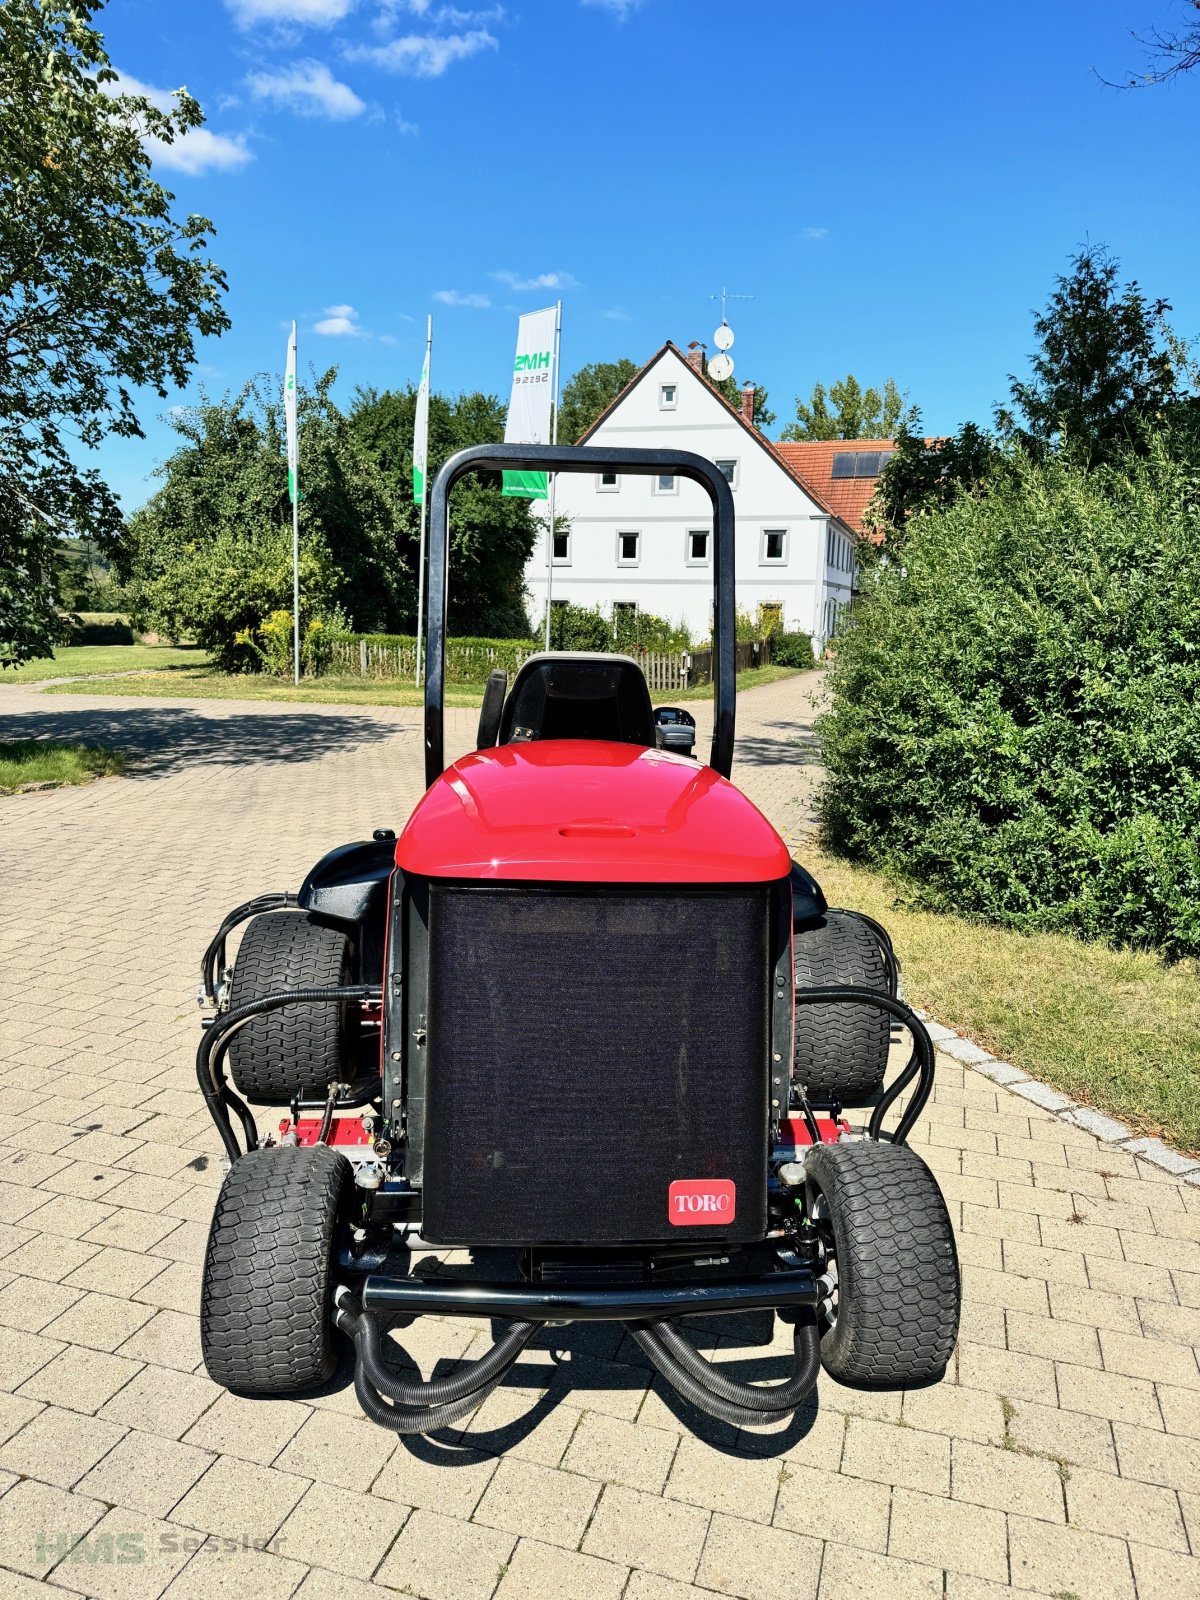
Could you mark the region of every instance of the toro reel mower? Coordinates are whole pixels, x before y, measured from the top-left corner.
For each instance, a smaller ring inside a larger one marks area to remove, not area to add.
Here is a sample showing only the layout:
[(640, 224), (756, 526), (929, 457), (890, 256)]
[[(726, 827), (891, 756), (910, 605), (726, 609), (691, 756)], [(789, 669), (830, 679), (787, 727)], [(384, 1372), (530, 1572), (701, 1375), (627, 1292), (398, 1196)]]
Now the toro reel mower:
[[(959, 1322), (959, 1270), (947, 1209), (931, 1172), (905, 1142), (933, 1088), (934, 1052), (923, 1024), (898, 997), (896, 963), (886, 932), (866, 918), (833, 909), (766, 819), (733, 785), (735, 666), (734, 510), (729, 485), (712, 463), (687, 452), (487, 445), (458, 453), (440, 470), (431, 499), (424, 741), (427, 789), (398, 838), (389, 828), (323, 856), (296, 893), (260, 895), (227, 916), (202, 959), (206, 1025), (196, 1060), (199, 1084), (230, 1159), (207, 1244), (201, 1303), (202, 1356), (211, 1377), (241, 1395), (301, 1394), (331, 1377), (343, 1338), (353, 1342), (355, 1391), (366, 1414), (397, 1433), (427, 1433), (459, 1422), (481, 1404), (541, 1328), (574, 1320), (620, 1322), (661, 1374), (697, 1409), (735, 1425), (762, 1425), (792, 1413), (825, 1370), (844, 1384), (905, 1388), (937, 1379), (953, 1351)], [(622, 655), (541, 654), (487, 684), (475, 752), (444, 765), (443, 709), (449, 498), (465, 473), (506, 469), (679, 475), (702, 485), (714, 508), (714, 732), (706, 766), (683, 751), (690, 714), (656, 719), (642, 669)], [(738, 1382), (697, 1352), (683, 1318), (767, 1308), (791, 1326), (794, 1356), (784, 1382)], [(409, 1379), (389, 1361), (391, 1325), (421, 1315), (493, 1319), (493, 1348), (432, 1382)], [(907, 1065), (883, 1085), (895, 1025), (913, 1041)], [(423, 1271), (428, 1250), (466, 1253), (470, 1266)], [(225, 943), (240, 923), (248, 923), (232, 966)], [(871, 1107), (855, 1130), (843, 1111), (853, 1105)]]

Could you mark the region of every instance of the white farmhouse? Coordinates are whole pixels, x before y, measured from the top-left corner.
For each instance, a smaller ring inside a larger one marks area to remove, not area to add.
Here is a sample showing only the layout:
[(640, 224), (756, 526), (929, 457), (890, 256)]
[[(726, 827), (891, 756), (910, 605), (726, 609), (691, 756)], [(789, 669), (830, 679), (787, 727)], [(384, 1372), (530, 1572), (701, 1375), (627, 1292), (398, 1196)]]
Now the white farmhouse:
[[(854, 534), (752, 424), (753, 390), (747, 386), (741, 411), (728, 404), (702, 373), (699, 349), (689, 357), (668, 341), (578, 441), (586, 445), (690, 450), (714, 462), (731, 483), (736, 513), (736, 573), (738, 606), (765, 623), (781, 619), (785, 630), (811, 633), (819, 650), (836, 630), (839, 612), (850, 602), (855, 570)], [(671, 476), (650, 478), (607, 474), (559, 474), (556, 489), (556, 518), (569, 521), (569, 531), (556, 535), (551, 590), (552, 602), (600, 608), (607, 617), (628, 607), (687, 623), (698, 640), (710, 633), (713, 578), (710, 502), (699, 485)], [(544, 615), (547, 584), (547, 552), (544, 534), (528, 563), (526, 581), (532, 616)]]

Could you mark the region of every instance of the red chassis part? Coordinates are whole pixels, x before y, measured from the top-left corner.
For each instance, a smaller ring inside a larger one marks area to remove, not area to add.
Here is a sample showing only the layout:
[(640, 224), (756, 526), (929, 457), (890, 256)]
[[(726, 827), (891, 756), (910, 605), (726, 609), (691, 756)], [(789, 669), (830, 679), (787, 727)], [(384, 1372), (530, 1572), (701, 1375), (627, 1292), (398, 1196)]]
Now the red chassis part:
[(487, 748), (459, 759), (435, 780), (412, 814), (396, 845), (396, 864), (406, 872), (425, 878), (594, 883), (696, 884), (767, 883), (786, 877), (792, 864), (785, 843), (758, 809), (714, 769), (666, 751), (595, 740), (549, 740)]
[[(791, 1116), (784, 1119), (781, 1125), (777, 1155), (780, 1148), (786, 1150), (789, 1146), (793, 1150), (811, 1147), (813, 1142), (806, 1120), (802, 1117)], [(851, 1130), (845, 1118), (815, 1115), (814, 1119), (822, 1144), (834, 1144)]]
[[(334, 1117), (326, 1143), (332, 1147), (370, 1147), (374, 1136), (367, 1134), (361, 1117)], [(310, 1147), (316, 1144), (322, 1120), (320, 1116), (296, 1118), (295, 1129), (298, 1144), (303, 1147)], [(279, 1125), (279, 1134), (281, 1138), (291, 1130), (293, 1125), (290, 1118), (284, 1118)]]

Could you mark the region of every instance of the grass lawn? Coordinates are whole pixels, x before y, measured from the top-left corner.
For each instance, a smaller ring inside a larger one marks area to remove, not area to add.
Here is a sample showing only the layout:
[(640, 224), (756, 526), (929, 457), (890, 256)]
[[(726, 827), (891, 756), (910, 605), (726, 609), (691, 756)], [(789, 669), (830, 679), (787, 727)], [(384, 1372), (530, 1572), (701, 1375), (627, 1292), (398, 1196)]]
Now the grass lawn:
[(58, 784), (79, 785), (99, 777), (118, 774), (124, 770), (124, 758), (118, 753), (103, 747), (80, 744), (58, 744), (35, 740), (0, 741), (0, 794), (12, 793), (25, 784), (51, 782)]
[[(136, 677), (110, 678), (100, 687), (94, 681), (56, 684), (44, 692), (70, 694), (101, 692), (114, 695), (285, 701), (334, 704), (417, 706), (424, 704), (423, 691), (409, 682), (385, 679), (325, 676), (296, 686), (286, 680), (257, 675), (223, 674), (209, 670), (206, 664), (197, 664), (194, 651), (189, 662), (173, 663), (169, 672), (139, 671)], [(745, 671), (737, 677), (737, 692), (797, 675), (793, 669), (770, 666)], [(484, 686), (480, 684), (450, 684), (445, 692), (447, 706), (479, 706)], [(711, 700), (711, 684), (684, 691), (654, 691), (651, 699), (664, 704), (684, 700)], [(162, 647), (123, 647), (128, 654)], [(78, 650), (59, 652), (63, 655), (87, 653)]]
[(198, 646), (98, 645), (59, 648), (52, 659), (30, 661), (17, 668), (7, 668), (0, 671), (0, 686), (12, 683), (32, 683), (71, 676), (101, 676), (114, 673), (148, 670), (163, 672), (205, 663), (206, 655)]
[(1159, 1134), (1181, 1149), (1200, 1156), (1200, 968), (1195, 962), (1166, 967), (1151, 954), (1116, 950), (1054, 934), (1028, 935), (907, 907), (903, 891), (879, 875), (804, 847), (800, 858), (816, 875), (831, 902), (862, 910), (880, 920), (892, 934), (902, 963), (905, 998), (994, 1053), (1082, 1102), (1120, 1117), (1141, 1132)]

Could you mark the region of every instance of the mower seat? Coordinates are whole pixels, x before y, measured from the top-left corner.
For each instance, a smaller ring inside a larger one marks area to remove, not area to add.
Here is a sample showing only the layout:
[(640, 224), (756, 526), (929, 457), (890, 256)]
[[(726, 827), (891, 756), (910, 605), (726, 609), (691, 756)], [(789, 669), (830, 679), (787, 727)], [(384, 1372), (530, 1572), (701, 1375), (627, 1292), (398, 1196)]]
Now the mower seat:
[(529, 658), (520, 669), (504, 706), (499, 732), (499, 744), (552, 739), (593, 739), (655, 747), (655, 729), (649, 692), (643, 672), (631, 657), (597, 652), (540, 653)]

